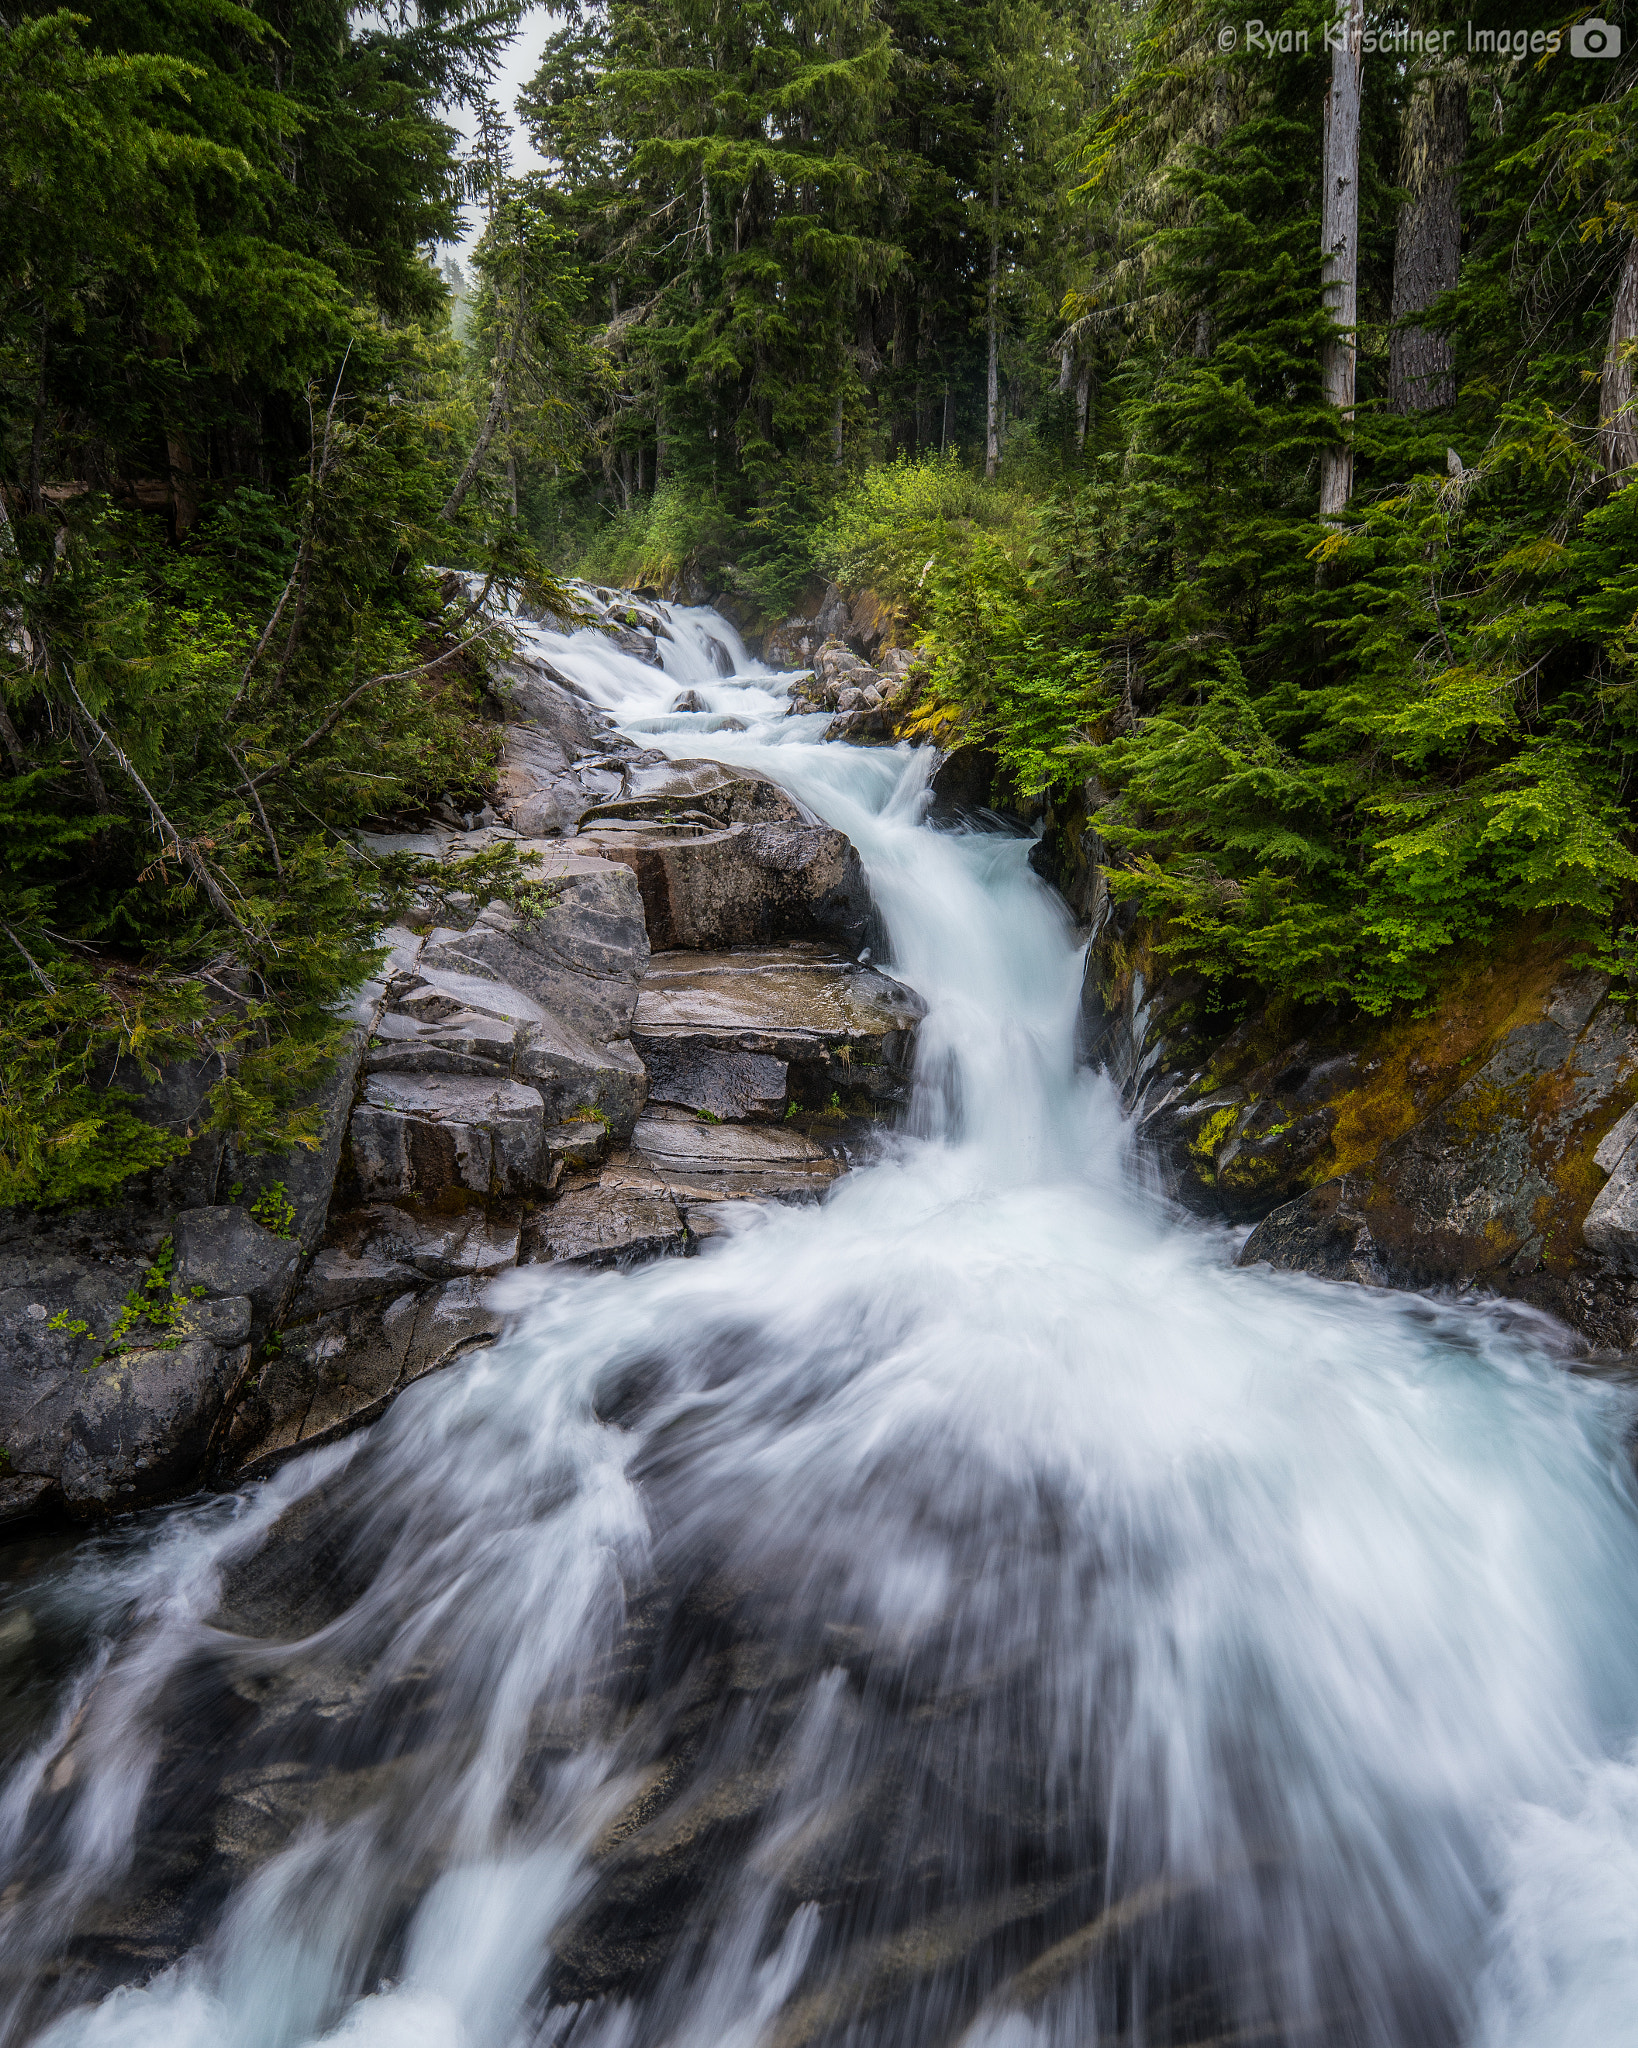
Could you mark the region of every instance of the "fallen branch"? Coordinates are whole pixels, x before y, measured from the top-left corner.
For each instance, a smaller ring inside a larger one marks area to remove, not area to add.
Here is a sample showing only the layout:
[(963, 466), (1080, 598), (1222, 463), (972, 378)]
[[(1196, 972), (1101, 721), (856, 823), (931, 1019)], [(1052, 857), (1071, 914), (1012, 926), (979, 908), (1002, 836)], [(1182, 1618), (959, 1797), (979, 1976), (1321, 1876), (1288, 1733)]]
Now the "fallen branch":
[(247, 664), (225, 717), (231, 719), (247, 692), (254, 672), (270, 643), (291, 596), (299, 588), (297, 608), (274, 687), (281, 685), (292, 657), (304, 615), (306, 590), (310, 572), (313, 541), (312, 531), (317, 497), (328, 473), (333, 420), (352, 345), (349, 341), (340, 367), (327, 414), (317, 470), (312, 473), (312, 486), (303, 515), (303, 531), (296, 561), (287, 584)]
[(174, 852), (194, 876), (214, 909), (253, 945), (259, 944), (258, 935), (243, 923), (210, 873), (206, 863), (194, 844), (185, 840), (163, 811), (134, 764), (91, 714), (73, 683), (69, 682), (69, 691), (90, 729), (96, 736), (97, 747), (106, 745), (117, 764), (141, 794), (156, 830), (170, 838)]
[(507, 409), (510, 379), (521, 344), (522, 314), (520, 305), (505, 355), (498, 364), (488, 412), (476, 444), (460, 477), (441, 511), (440, 517), (447, 522), (453, 520), (478, 473), (493, 437)]
[(336, 705), (323, 721), (278, 764), (263, 771), (250, 783), (253, 790), (289, 770), (300, 756), (317, 744), (330, 733), (348, 709), (370, 690), (383, 683), (403, 681), (432, 672), (453, 660), (468, 648), (505, 629), (497, 620), (431, 660), (402, 671), (372, 676), (358, 686)]

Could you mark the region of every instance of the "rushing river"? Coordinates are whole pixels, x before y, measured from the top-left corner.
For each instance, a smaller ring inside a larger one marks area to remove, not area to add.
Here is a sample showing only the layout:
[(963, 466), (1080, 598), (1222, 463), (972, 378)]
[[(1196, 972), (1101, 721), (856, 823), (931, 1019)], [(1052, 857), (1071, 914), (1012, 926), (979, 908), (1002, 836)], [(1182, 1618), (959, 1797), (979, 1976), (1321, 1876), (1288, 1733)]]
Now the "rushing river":
[[(526, 2048), (939, 2048), (1227, 2048), (1620, 2048), (1638, 2024), (1638, 1546), (1625, 1393), (1563, 1370), (1546, 1329), (1497, 1312), (1233, 1268), (1230, 1240), (1177, 1218), (1131, 1162), (1113, 1093), (1075, 1057), (1081, 946), (1017, 837), (927, 825), (924, 754), (825, 745), (713, 614), (678, 612), (662, 675), (586, 636), (536, 635), (551, 658), (656, 745), (755, 764), (856, 841), (891, 940), (890, 968), (929, 1003), (909, 1121), (817, 1208), (760, 1211), (697, 1256), (618, 1275), (524, 1269), (505, 1283), (517, 1320), (508, 1340), (415, 1388), (369, 1433), (292, 1465), (241, 1498), (200, 1500), (72, 1547), (16, 1551), (0, 1640), (18, 1664), (0, 1834), (7, 2041), (75, 2048)], [(351, 1790), (175, 1914), (193, 1947), (174, 1968), (54, 2016), (24, 1984), (85, 1943), (122, 1956), (106, 1903), (140, 1871), (152, 1893), (205, 1777), (228, 1786), (249, 1839), (285, 1775), (324, 1765)], [(683, 686), (711, 708), (672, 716)], [(739, 666), (720, 678), (707, 632)]]

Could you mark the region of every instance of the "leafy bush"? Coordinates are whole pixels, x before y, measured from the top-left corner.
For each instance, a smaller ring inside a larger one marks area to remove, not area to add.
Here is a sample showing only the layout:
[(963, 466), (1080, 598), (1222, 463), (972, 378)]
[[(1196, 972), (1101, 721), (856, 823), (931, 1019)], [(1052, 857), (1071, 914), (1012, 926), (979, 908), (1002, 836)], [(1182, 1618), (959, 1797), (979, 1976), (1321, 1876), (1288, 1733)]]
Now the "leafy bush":
[(953, 454), (899, 459), (867, 468), (844, 492), (813, 538), (814, 559), (834, 580), (854, 590), (869, 586), (911, 620), (927, 616), (939, 576), (961, 571), (979, 536), (1016, 571), (1022, 568), (1038, 530), (1036, 501), (1018, 487), (982, 482)]

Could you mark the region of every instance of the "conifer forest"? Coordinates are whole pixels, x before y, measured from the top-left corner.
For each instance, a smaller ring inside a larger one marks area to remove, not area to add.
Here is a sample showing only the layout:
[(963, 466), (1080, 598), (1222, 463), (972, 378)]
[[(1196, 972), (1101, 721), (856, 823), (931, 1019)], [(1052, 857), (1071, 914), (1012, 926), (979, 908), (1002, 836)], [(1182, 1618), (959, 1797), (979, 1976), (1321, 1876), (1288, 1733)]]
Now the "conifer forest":
[[(551, 16), (542, 61), (515, 108), (496, 98), (503, 54), (530, 21), (518, 0), (101, 0), (83, 9), (9, 0), (0, 11), (0, 1205), (94, 1200), (178, 1144), (99, 1086), (111, 1058), (233, 1048), (208, 1114), (245, 1143), (287, 1144), (414, 864), (362, 858), (357, 828), (483, 802), (496, 753), (479, 701), (498, 597), (551, 608), (568, 577), (712, 599), (749, 634), (778, 624), (830, 583), (875, 596), (900, 644), (927, 649), (925, 704), (996, 763), (996, 805), (1081, 807), (1106, 848), (1108, 888), (1227, 1014), (1276, 997), (1375, 1018), (1409, 1012), (1531, 920), (1638, 993), (1638, 18), (1585, 28), (1545, 0), (1422, 0), (1367, 16), (1358, 0), (1265, 0), (1261, 19), (1179, 0), (597, 0)], [(514, 899), (534, 885), (498, 855), (472, 885)]]

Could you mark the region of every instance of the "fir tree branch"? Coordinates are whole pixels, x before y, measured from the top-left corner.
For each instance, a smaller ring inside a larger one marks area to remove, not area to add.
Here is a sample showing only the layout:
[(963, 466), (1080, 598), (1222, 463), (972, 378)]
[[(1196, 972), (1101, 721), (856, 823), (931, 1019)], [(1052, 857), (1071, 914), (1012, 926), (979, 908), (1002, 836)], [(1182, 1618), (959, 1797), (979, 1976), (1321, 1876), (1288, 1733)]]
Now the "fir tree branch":
[(503, 630), (502, 622), (496, 621), (484, 627), (439, 656), (403, 671), (369, 677), (340, 701), (317, 727), (287, 755), (284, 761), (263, 771), (251, 783), (253, 789), (287, 772), (299, 758), (329, 734), (349, 708), (370, 690), (384, 683), (404, 681), (430, 673), (445, 665), (467, 649)]
[(67, 687), (99, 746), (107, 746), (115, 761), (142, 796), (156, 830), (169, 837), (175, 852), (194, 876), (214, 909), (252, 945), (260, 944), (258, 937), (237, 915), (193, 842), (185, 840), (161, 808), (139, 772), (118, 744), (99, 724), (81, 699), (76, 686), (70, 681)]

